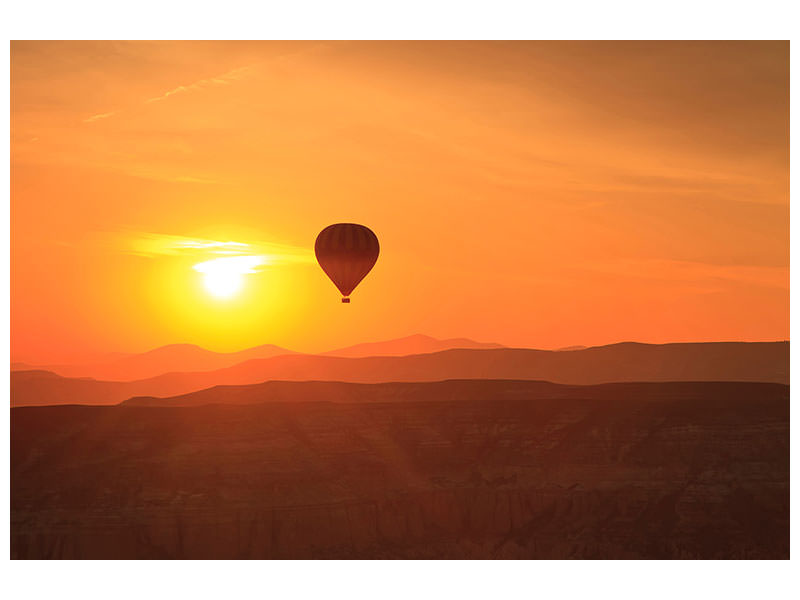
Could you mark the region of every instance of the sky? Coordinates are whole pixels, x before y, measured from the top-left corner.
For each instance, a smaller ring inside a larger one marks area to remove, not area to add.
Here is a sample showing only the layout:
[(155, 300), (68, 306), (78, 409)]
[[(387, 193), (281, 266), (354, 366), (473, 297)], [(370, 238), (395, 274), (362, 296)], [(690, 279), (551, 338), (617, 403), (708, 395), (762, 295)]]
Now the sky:
[[(789, 339), (789, 42), (25, 42), (11, 44), (11, 360), (35, 363), (84, 359), (110, 352), (140, 352), (170, 343), (193, 343), (219, 352), (269, 343), (308, 353), (416, 333), (541, 348), (634, 341), (650, 342)], [(323, 227), (336, 222), (358, 222), (373, 229), (382, 244), (378, 263), (345, 304), (312, 256), (314, 240)]]

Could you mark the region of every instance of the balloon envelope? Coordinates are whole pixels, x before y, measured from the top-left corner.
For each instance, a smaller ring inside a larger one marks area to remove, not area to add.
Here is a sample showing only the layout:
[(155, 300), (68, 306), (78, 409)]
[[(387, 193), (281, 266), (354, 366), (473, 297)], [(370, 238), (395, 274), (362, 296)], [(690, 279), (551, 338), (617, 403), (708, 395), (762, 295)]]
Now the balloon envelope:
[(376, 235), (368, 228), (362, 225), (350, 223), (339, 223), (327, 227), (320, 232), (315, 243), (315, 251), (316, 257), (321, 267), (343, 295), (342, 302), (349, 302), (349, 296), (358, 284), (369, 272), (377, 260), (379, 252), (379, 244)]

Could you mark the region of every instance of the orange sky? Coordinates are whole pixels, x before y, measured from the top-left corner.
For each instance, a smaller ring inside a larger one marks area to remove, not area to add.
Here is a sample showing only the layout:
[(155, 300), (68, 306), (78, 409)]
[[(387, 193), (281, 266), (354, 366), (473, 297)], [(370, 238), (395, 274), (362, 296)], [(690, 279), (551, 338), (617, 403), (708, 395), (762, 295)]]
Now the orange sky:
[[(189, 342), (225, 352), (268, 342), (306, 352), (416, 333), (545, 348), (622, 341), (776, 340), (789, 338), (788, 42), (725, 42), (13, 42), (11, 56), (11, 360), (49, 362), (105, 351), (143, 351), (166, 343)], [(379, 261), (346, 306), (310, 255), (317, 232), (341, 220), (367, 224), (382, 242)], [(195, 264), (221, 257), (227, 249), (267, 258), (243, 277), (241, 292), (227, 299), (207, 293)]]

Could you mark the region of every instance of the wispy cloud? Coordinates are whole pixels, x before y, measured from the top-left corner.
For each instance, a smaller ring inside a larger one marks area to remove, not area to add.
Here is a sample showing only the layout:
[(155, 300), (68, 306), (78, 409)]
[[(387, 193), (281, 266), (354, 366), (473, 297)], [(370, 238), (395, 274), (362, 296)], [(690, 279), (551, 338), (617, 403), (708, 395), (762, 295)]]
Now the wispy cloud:
[[(144, 100), (144, 104), (147, 104), (164, 100), (174, 95), (189, 92), (198, 91), (209, 87), (223, 85), (228, 85), (244, 77), (254, 67), (250, 66), (243, 66), (231, 70), (216, 76), (200, 80), (187, 85), (180, 85), (158, 96)], [(84, 123), (90, 123), (117, 115), (123, 111), (120, 110), (115, 110), (104, 113), (93, 115), (83, 120)]]
[(199, 80), (191, 84), (178, 86), (162, 94), (162, 95), (147, 99), (145, 103), (151, 103), (164, 100), (174, 95), (188, 92), (197, 91), (208, 87), (222, 85), (228, 85), (233, 82), (242, 78), (252, 67), (246, 66), (231, 70), (218, 76)]
[(311, 248), (263, 241), (247, 242), (228, 240), (217, 240), (156, 233), (143, 232), (123, 235), (123, 246), (126, 253), (144, 257), (171, 256), (203, 257), (226, 256), (258, 257), (264, 259), (258, 264), (295, 263), (312, 263), (314, 259)]
[(149, 180), (176, 183), (201, 184), (224, 184), (224, 182), (219, 180), (191, 175), (178, 175), (161, 170), (150, 168), (134, 166), (126, 166), (125, 168), (117, 169), (130, 176)]
[(726, 265), (699, 261), (664, 259), (624, 259), (615, 261), (595, 262), (587, 266), (588, 270), (645, 279), (655, 279), (668, 282), (714, 282), (727, 281), (742, 284), (789, 289), (789, 268), (777, 266), (745, 265)]
[(120, 111), (112, 111), (105, 113), (97, 114), (84, 119), (84, 123), (89, 123), (93, 122), (110, 117), (118, 113)]
[(168, 180), (181, 183), (193, 183), (212, 184), (221, 183), (216, 180), (196, 177), (190, 176), (179, 176)]

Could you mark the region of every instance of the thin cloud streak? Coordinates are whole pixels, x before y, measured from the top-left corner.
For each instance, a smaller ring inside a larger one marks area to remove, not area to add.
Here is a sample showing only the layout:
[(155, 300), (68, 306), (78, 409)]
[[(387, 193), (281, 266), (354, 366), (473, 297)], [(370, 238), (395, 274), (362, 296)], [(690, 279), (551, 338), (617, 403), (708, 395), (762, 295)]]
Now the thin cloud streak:
[(85, 123), (89, 123), (108, 118), (114, 115), (118, 114), (119, 111), (110, 111), (112, 112), (103, 113), (91, 116), (84, 120)]
[(644, 279), (655, 279), (665, 281), (698, 282), (723, 281), (735, 282), (741, 284), (785, 289), (789, 290), (789, 267), (781, 267), (750, 265), (723, 265), (699, 261), (664, 259), (626, 259), (616, 261), (596, 262), (585, 267), (591, 271)]
[(231, 70), (223, 74), (218, 76), (200, 80), (186, 86), (182, 85), (166, 92), (160, 96), (154, 97), (146, 100), (145, 103), (151, 103), (164, 100), (169, 97), (178, 94), (187, 92), (196, 91), (212, 86), (221, 85), (227, 85), (243, 77), (246, 72), (252, 68), (249, 65)]
[(224, 241), (156, 233), (143, 232), (123, 235), (123, 244), (125, 253), (150, 258), (161, 256), (187, 257), (230, 256), (262, 256), (268, 264), (287, 263), (312, 263), (314, 258), (310, 248), (305, 247), (271, 242), (259, 241), (249, 243), (229, 240)]
[[(188, 85), (181, 85), (158, 96), (146, 100), (142, 103), (147, 104), (164, 100), (171, 96), (182, 93), (196, 91), (213, 86), (224, 85), (229, 85), (245, 76), (246, 73), (252, 69), (252, 66), (245, 66), (236, 68), (217, 76), (200, 80)], [(117, 115), (123, 111), (115, 110), (110, 112), (93, 115), (83, 120), (84, 123), (90, 123)]]

